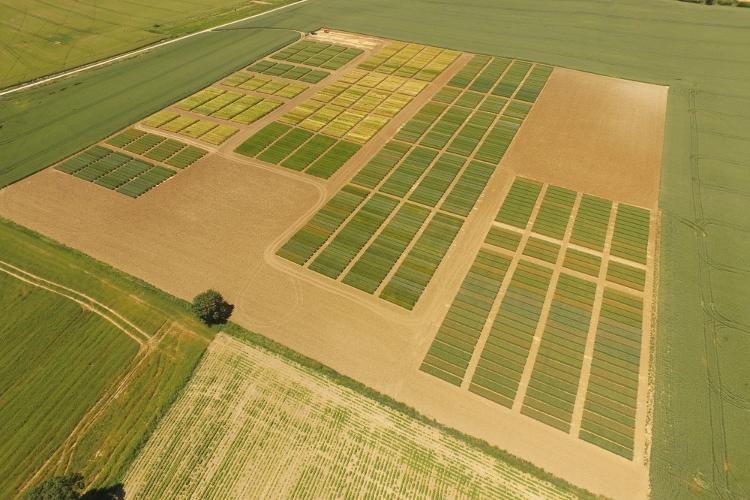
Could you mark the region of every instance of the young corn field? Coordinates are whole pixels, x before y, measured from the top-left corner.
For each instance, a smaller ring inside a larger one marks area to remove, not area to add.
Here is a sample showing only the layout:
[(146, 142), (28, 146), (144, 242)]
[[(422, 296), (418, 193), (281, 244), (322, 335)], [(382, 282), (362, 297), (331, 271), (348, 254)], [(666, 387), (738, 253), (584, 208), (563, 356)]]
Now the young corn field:
[(186, 390), (168, 412), (125, 476), (124, 484), (130, 498), (225, 498), (229, 497), (362, 498), (397, 497), (401, 498), (468, 497), (501, 498), (573, 498), (573, 494), (486, 454), (433, 427), (345, 387), (312, 370), (221, 333), (211, 345)]

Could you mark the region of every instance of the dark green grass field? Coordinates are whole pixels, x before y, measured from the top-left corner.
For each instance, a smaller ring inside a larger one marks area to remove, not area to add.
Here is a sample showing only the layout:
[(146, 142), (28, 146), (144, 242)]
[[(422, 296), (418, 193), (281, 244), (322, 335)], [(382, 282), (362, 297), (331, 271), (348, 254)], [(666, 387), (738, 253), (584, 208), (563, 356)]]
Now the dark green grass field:
[[(709, 8), (670, 0), (523, 0), (413, 1), (377, 0), (356, 3), (345, 0), (314, 0), (245, 25), (307, 30), (323, 26), (470, 51), (520, 58), (597, 73), (670, 86), (661, 193), (662, 224), (656, 356), (656, 403), (652, 452), (652, 490), (653, 498), (746, 498), (750, 496), (750, 390), (747, 360), (750, 356), (749, 259), (750, 223), (745, 215), (750, 207), (750, 50), (750, 9)], [(136, 59), (0, 100), (0, 186), (41, 168), (154, 111), (193, 92), (296, 36), (293, 32), (237, 29), (204, 35)]]
[(102, 2), (49, 2), (42, 0), (2, 0), (0, 4), (0, 41), (0, 88), (6, 87), (86, 64), (159, 41), (257, 14), (297, 0), (267, 0), (263, 2), (250, 2), (239, 0), (204, 0), (200, 1), (162, 0), (155, 2), (123, 2), (110, 0)]

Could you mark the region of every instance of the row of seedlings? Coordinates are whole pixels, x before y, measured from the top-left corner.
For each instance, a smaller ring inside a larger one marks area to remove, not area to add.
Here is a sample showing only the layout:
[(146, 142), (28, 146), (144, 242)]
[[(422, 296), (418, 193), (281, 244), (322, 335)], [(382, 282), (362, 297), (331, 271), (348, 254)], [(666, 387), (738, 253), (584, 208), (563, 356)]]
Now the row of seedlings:
[(329, 72), (286, 63), (280, 63), (267, 60), (262, 60), (253, 64), (246, 69), (253, 72), (279, 77), (291, 80), (295, 80), (313, 84), (317, 83), (330, 76)]
[(423, 371), (455, 385), (461, 384), (495, 300), (511, 261), (509, 257), (489, 250), (481, 249), (478, 254), (450, 307), (420, 368)]
[(460, 54), (454, 51), (416, 44), (410, 44), (399, 42), (392, 42), (380, 50), (358, 66), (361, 68), (370, 71), (426, 81), (432, 81), (456, 60)]
[(363, 53), (364, 51), (357, 48), (308, 40), (303, 40), (274, 53), (270, 57), (273, 59), (286, 61), (310, 66), (314, 66), (332, 70), (337, 70), (351, 61)]
[(120, 148), (132, 153), (138, 154), (180, 169), (186, 168), (207, 154), (205, 150), (171, 139), (131, 128), (108, 139), (106, 143), (112, 146)]
[(209, 87), (177, 103), (176, 107), (183, 110), (206, 116), (211, 116), (222, 119), (234, 121), (245, 125), (255, 122), (281, 106), (282, 102), (270, 99)]
[(60, 171), (134, 198), (138, 197), (174, 175), (173, 170), (151, 164), (123, 153), (100, 146), (95, 146), (59, 164), (55, 168)]

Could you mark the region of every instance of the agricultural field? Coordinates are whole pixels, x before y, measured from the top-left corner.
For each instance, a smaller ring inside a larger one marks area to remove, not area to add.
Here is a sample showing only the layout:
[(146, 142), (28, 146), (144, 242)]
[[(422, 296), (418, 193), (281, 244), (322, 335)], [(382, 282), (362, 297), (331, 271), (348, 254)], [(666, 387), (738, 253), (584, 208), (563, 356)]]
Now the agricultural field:
[(431, 426), (366, 397), (310, 369), (222, 333), (212, 343), (187, 388), (167, 414), (129, 470), (123, 484), (131, 498), (216, 497), (384, 497), (418, 498), (447, 497), (581, 498), (587, 495), (566, 485), (554, 484), (525, 471), (520, 467), (466, 446), (463, 442)]
[[(551, 73), (551, 67), (507, 59), (476, 55), (436, 93), (354, 177), (350, 182), (278, 250), (278, 255), (299, 265), (407, 309), (414, 308), (482, 192)], [(388, 45), (359, 67), (372, 67), (376, 73), (362, 75), (362, 80), (378, 73), (426, 74), (425, 79), (434, 79), (428, 61), (454, 55), (434, 49), (418, 63), (411, 63), (429, 49), (396, 44)], [(381, 76), (372, 81), (388, 81)]]
[[(745, 498), (750, 484), (747, 433), (747, 294), (745, 195), (750, 117), (743, 85), (749, 78), (747, 9), (707, 8), (682, 2), (509, 0), (435, 7), (424, 1), (378, 0), (366, 9), (341, 0), (312, 0), (267, 16), (196, 37), (0, 100), (0, 214), (86, 253), (184, 299), (216, 286), (237, 306), (233, 320), (418, 410), (429, 418), (507, 451), (593, 492), (611, 498)], [(141, 438), (166, 404), (167, 398), (116, 415), (111, 443), (100, 427), (89, 432), (91, 445), (74, 447), (72, 466), (90, 474), (103, 466), (91, 450), (114, 449), (112, 465), (94, 482), (121, 480), (134, 448), (122, 438), (131, 418)], [(377, 92), (351, 99), (367, 77), (405, 80), (425, 86), (391, 118), (357, 107), (394, 96)], [(156, 167), (174, 174), (167, 178), (134, 199), (116, 191)], [(380, 128), (372, 126), (357, 140), (349, 134), (366, 117), (388, 118)], [(82, 272), (70, 278), (75, 291), (103, 285)], [(67, 274), (69, 266), (59, 263), (38, 276)], [(168, 164), (184, 150), (188, 168)], [(56, 169), (69, 160), (74, 176)], [(144, 382), (146, 397), (162, 394)], [(247, 124), (231, 119), (246, 112)], [(211, 228), (210, 238), (195, 228)]]
[(651, 301), (653, 268), (647, 266), (655, 221), (649, 210), (518, 177), (513, 182), (482, 247), (460, 288), (421, 366), (423, 371), (535, 419), (631, 460), (634, 456), (636, 430), (642, 431), (644, 423), (637, 424), (638, 392), (648, 370), (647, 356), (642, 355), (650, 333), (644, 317), (644, 301)]
[(183, 1), (170, 0), (149, 4), (138, 4), (135, 16), (132, 5), (112, 2), (92, 8), (89, 4), (68, 3), (51, 5), (41, 0), (24, 0), (0, 3), (0, 11), (5, 21), (0, 28), (0, 38), (7, 42), (0, 49), (0, 88), (6, 87), (89, 63), (165, 39), (256, 14), (291, 3), (293, 0), (272, 0), (261, 2), (243, 2), (236, 0), (211, 0), (185, 8)]
[(209, 341), (210, 334), (191, 318), (183, 306), (163, 294), (103, 265), (6, 221), (0, 221), (0, 243), (3, 249), (0, 264), (0, 308), (7, 319), (0, 331), (5, 348), (0, 355), (3, 365), (1, 414), (4, 424), (0, 430), (3, 474), (5, 478), (0, 487), (0, 497), (10, 498), (47, 475), (71, 469), (84, 472), (90, 485), (111, 485), (119, 481), (138, 448), (187, 379)]

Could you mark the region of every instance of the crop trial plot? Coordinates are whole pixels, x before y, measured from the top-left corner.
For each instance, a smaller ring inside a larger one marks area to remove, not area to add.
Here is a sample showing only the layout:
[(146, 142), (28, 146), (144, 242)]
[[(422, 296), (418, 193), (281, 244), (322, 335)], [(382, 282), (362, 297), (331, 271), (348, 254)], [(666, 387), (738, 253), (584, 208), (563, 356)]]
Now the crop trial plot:
[[(648, 292), (646, 267), (650, 232), (650, 211), (520, 177), (515, 178), (480, 251), (439, 328), (421, 366), (422, 371), (567, 433), (580, 433), (580, 438), (632, 460), (641, 364), (641, 341), (644, 318), (643, 299)], [(593, 346), (593, 352), (587, 356), (587, 346)]]
[(294, 82), (289, 82), (275, 78), (251, 73), (246, 71), (240, 71), (229, 76), (221, 82), (224, 85), (242, 90), (252, 91), (284, 98), (293, 98), (300, 94), (309, 88), (308, 85)]
[(253, 72), (284, 78), (291, 80), (296, 80), (313, 84), (317, 83), (328, 77), (331, 74), (327, 71), (314, 69), (302, 66), (292, 64), (269, 61), (270, 60), (262, 60), (253, 64), (246, 69)]
[(363, 53), (361, 49), (339, 45), (323, 43), (315, 41), (303, 40), (274, 53), (270, 56), (272, 59), (281, 60), (304, 65), (320, 67), (325, 69), (336, 70), (345, 65), (355, 58)]
[[(278, 254), (309, 269), (410, 310), (415, 306), (489, 181), (514, 135), (505, 136), (502, 148), (485, 148), (487, 141), (493, 141), (493, 131), (509, 122), (517, 129), (530, 111), (532, 103), (514, 99), (515, 94), (525, 83), (525, 76), (537, 66), (501, 58), (474, 56), (458, 74), (414, 115), (400, 130), (352, 179), (351, 184), (368, 190), (368, 200), (380, 200), (388, 205), (387, 213), (375, 218), (363, 207), (348, 220), (339, 234), (333, 235), (311, 262), (290, 257), (283, 246)], [(306, 141), (321, 137), (313, 132), (350, 127), (357, 111), (377, 113), (380, 107), (376, 102), (360, 105), (375, 90), (385, 98), (387, 88), (396, 94), (411, 84), (409, 95), (421, 90), (397, 74), (418, 75), (435, 60), (452, 62), (454, 54), (398, 43), (387, 46), (344, 77), (257, 134), (237, 150), (245, 154), (295, 169), (307, 168), (304, 160), (288, 156), (296, 147), (300, 157)], [(573, 191), (549, 189), (543, 214), (538, 220), (539, 233), (557, 235), (576, 197)], [(521, 222), (531, 214), (536, 197), (529, 204), (525, 198), (542, 187), (531, 180), (518, 186), (519, 206), (505, 210)], [(526, 253), (553, 263), (560, 248), (547, 241), (528, 241)], [(498, 97), (491, 92), (501, 85), (506, 97)], [(482, 150), (492, 163), (476, 159)], [(505, 245), (512, 244), (512, 235)]]
[(364, 70), (426, 81), (432, 81), (454, 61), (461, 54), (454, 51), (416, 44), (409, 44), (401, 42), (392, 42), (362, 63), (358, 67)]

